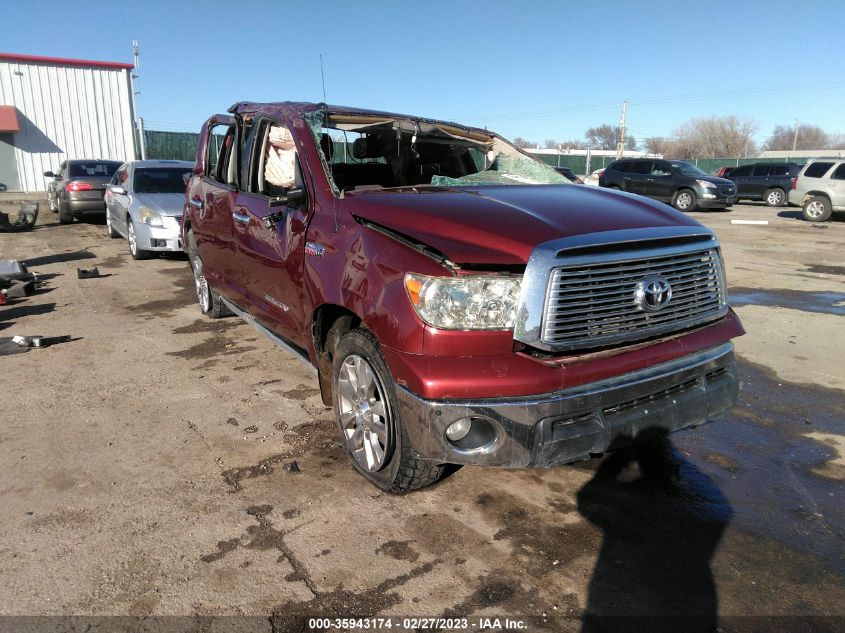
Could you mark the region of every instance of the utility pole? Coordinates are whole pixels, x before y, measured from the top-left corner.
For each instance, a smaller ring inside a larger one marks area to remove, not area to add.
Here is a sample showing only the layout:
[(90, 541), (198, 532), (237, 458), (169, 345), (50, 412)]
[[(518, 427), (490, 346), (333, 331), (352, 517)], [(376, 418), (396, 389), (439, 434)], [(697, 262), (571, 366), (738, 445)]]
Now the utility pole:
[(623, 106), (622, 113), (620, 121), (620, 139), (617, 147), (617, 151), (616, 158), (619, 159), (623, 157), (624, 149), (626, 119), (627, 105), (627, 100), (623, 101)]
[(796, 150), (797, 143), (799, 128), (799, 121), (796, 117), (795, 122), (795, 126), (792, 150), (794, 153)]
[(132, 40), (133, 52), (133, 62), (134, 66), (131, 74), (132, 84), (131, 91), (132, 95), (132, 107), (135, 127), (138, 132), (138, 137), (140, 156), (142, 160), (146, 160), (146, 151), (143, 127), (143, 119), (137, 115), (136, 101), (135, 97), (140, 94), (139, 75), (139, 45), (138, 40)]
[(146, 160), (146, 152), (144, 134), (144, 122), (143, 117), (138, 117), (138, 130), (140, 141), (141, 160)]

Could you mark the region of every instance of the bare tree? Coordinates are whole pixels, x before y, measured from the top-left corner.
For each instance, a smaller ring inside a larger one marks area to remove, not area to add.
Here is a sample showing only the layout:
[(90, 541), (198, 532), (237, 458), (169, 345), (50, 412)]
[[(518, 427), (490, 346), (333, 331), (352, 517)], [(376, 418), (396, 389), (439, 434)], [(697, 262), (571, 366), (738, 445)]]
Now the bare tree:
[(675, 141), (672, 153), (678, 158), (711, 158), (746, 157), (757, 153), (757, 147), (752, 137), (758, 126), (752, 119), (729, 116), (693, 119), (681, 125), (673, 131)]
[(536, 147), (537, 145), (535, 142), (527, 140), (521, 137), (515, 137), (512, 142), (515, 146), (521, 149), (532, 148)]
[(795, 126), (776, 126), (765, 145), (765, 150), (778, 150), (785, 151), (792, 150), (794, 141), (796, 150), (804, 150), (830, 149), (836, 142), (820, 127), (806, 124), (798, 126), (797, 139), (795, 133)]
[(672, 138), (660, 137), (650, 137), (645, 140), (644, 145), (645, 150), (651, 154), (658, 154), (670, 157), (678, 155), (678, 148), (676, 140)]
[(599, 126), (590, 128), (585, 133), (585, 137), (588, 141), (589, 145), (597, 149), (606, 150), (611, 150), (616, 148), (618, 141), (619, 128), (608, 124), (603, 124)]
[[(612, 150), (616, 149), (621, 135), (621, 129), (617, 126), (615, 127), (609, 124), (603, 124), (597, 127), (589, 128), (585, 133), (585, 137), (591, 147), (603, 150)], [(626, 134), (625, 141), (625, 150), (634, 150), (638, 147), (634, 135)]]

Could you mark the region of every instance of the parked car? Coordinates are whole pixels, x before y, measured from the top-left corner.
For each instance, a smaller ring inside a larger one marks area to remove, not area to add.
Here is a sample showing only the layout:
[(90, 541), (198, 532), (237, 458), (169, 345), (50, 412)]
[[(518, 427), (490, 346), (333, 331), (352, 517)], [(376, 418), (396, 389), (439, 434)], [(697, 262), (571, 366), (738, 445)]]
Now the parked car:
[(709, 175), (693, 164), (685, 161), (656, 159), (624, 159), (610, 164), (600, 177), (600, 186), (642, 195), (668, 203), (681, 211), (691, 211), (697, 208), (729, 208), (736, 200), (736, 189), (734, 183), (729, 180)]
[(714, 170), (711, 175), (722, 178), (727, 178), (729, 173), (735, 168), (731, 166), (723, 166)]
[(791, 205), (802, 207), (802, 214), (805, 220), (813, 222), (827, 221), (834, 211), (845, 211), (845, 158), (834, 158), (826, 159), (822, 158), (811, 161), (799, 172), (794, 186), (788, 195), (788, 200)]
[[(282, 347), (303, 356), (316, 370), (324, 403), (333, 405), (341, 441), (356, 470), (376, 486), (397, 494), (432, 484), (452, 470), (446, 464), (509, 467), (546, 467), (583, 459), (624, 443), (646, 428), (676, 429), (701, 424), (733, 407), (739, 387), (731, 339), (744, 333), (729, 305), (719, 244), (712, 230), (659, 203), (610, 190), (570, 185), (565, 178), (491, 131), (423, 118), (316, 104), (288, 103), (236, 103), (227, 114), (212, 115), (200, 132), (194, 169), (188, 185), (182, 237), (193, 270), (200, 309), (210, 317), (238, 314)], [(352, 143), (350, 152), (334, 152), (332, 137), (342, 135)]]
[(577, 184), (583, 184), (584, 180), (573, 172), (572, 169), (565, 167), (554, 167), (555, 171), (564, 176), (569, 180)]
[(106, 229), (108, 236), (113, 238), (124, 236), (127, 240), (130, 253), (135, 260), (146, 259), (155, 252), (179, 252), (183, 250), (180, 235), (180, 224), (184, 208), (186, 183), (183, 177), (193, 169), (193, 162), (169, 160), (147, 160), (126, 163), (117, 170), (108, 186), (105, 196), (106, 208)]
[(105, 186), (122, 163), (118, 161), (98, 160), (79, 160), (74, 159), (61, 162), (58, 172), (46, 171), (43, 175), (52, 179), (47, 190), (49, 208), (57, 213), (62, 224), (72, 223), (73, 219), (89, 213), (103, 213), (105, 209), (104, 198)]
[(792, 188), (799, 172), (803, 165), (796, 163), (755, 163), (734, 168), (726, 177), (736, 184), (738, 199), (760, 200), (765, 201), (767, 205), (775, 207), (784, 205), (787, 200), (787, 194)]

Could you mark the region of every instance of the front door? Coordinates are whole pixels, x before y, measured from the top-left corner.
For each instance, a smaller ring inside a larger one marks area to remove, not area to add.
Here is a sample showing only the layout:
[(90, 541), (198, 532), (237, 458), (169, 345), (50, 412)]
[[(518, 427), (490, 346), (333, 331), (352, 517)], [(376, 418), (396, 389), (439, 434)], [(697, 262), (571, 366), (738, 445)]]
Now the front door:
[(672, 199), (674, 191), (674, 178), (670, 164), (663, 161), (654, 161), (651, 172), (648, 177), (645, 187), (645, 194), (653, 198), (667, 201)]
[(308, 319), (303, 304), (303, 273), (305, 242), (308, 218), (308, 206), (304, 199), (285, 204), (283, 191), (293, 197), (295, 191), (304, 191), (294, 149), (285, 155), (293, 164), (294, 181), (282, 190), (265, 180), (266, 161), (272, 148), (269, 137), (272, 127), (274, 139), (282, 127), (272, 120), (264, 118), (254, 122), (243, 150), (242, 190), (236, 197), (233, 213), (235, 244), (239, 260), (241, 281), (247, 294), (251, 312), (269, 328), (296, 344), (304, 347), (309, 330), (305, 325)]

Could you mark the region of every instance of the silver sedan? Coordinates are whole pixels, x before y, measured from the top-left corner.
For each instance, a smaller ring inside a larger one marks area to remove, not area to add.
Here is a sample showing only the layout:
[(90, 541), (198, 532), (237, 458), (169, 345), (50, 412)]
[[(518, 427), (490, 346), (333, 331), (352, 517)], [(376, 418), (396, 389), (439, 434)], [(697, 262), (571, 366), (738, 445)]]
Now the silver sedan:
[(105, 193), (107, 234), (113, 238), (122, 236), (127, 239), (130, 253), (135, 260), (145, 259), (155, 252), (178, 252), (182, 250), (179, 233), (185, 200), (185, 182), (182, 177), (193, 169), (194, 164), (186, 161), (164, 160), (147, 160), (125, 163), (115, 173)]

